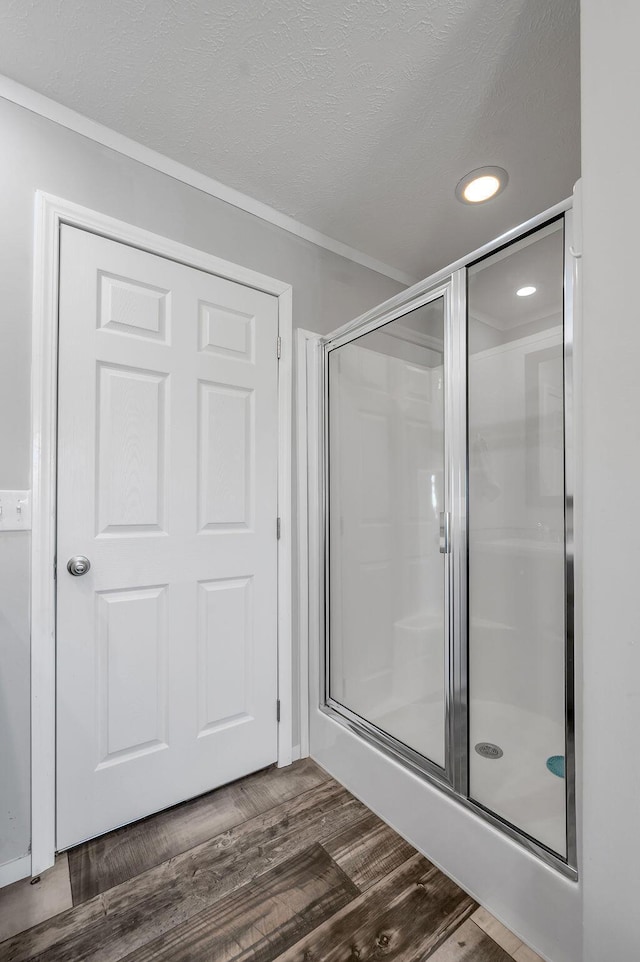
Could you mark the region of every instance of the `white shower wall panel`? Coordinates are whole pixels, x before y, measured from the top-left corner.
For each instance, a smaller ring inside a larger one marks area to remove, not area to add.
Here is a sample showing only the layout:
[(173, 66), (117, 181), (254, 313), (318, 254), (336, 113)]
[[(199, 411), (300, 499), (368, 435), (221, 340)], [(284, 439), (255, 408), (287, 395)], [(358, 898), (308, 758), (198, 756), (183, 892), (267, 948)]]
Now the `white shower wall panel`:
[(333, 353), (330, 378), (332, 487), (331, 492), (332, 645), (331, 697), (441, 766), (444, 762), (444, 587), (442, 562), (437, 550), (440, 512), (443, 504), (443, 370), (439, 353), (413, 346), (410, 361), (352, 343)]
[[(566, 852), (564, 779), (547, 767), (548, 759), (565, 759), (564, 659), (565, 655), (564, 519), (562, 406), (563, 388), (563, 327), (555, 325), (550, 330), (472, 355), (469, 362), (469, 414), (470, 460), (469, 549), (470, 785), (473, 798), (563, 856)], [(484, 741), (498, 746), (504, 754), (499, 758), (484, 757), (472, 749)]]

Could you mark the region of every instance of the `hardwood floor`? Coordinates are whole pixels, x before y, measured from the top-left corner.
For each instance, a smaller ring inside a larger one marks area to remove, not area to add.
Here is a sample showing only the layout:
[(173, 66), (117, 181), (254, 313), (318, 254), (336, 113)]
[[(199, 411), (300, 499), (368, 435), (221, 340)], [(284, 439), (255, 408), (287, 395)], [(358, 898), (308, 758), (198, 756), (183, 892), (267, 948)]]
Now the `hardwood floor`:
[(237, 825), (317, 786), (327, 779), (325, 774), (308, 759), (286, 769), (268, 769), (154, 816), (89, 842), (69, 852), (69, 860), (73, 901), (75, 905), (130, 879), (163, 862), (212, 839)]
[[(507, 962), (528, 948), (479, 908), (470, 897), (308, 758), (286, 769), (269, 769), (71, 850), (51, 872), (68, 872), (72, 905), (60, 912), (60, 900), (51, 902), (53, 916), (20, 932), (8, 921), (11, 937), (0, 943), (0, 962), (153, 962), (361, 962), (384, 958), (398, 962)], [(38, 888), (25, 881), (0, 891), (0, 918), (5, 908), (22, 904), (24, 919), (42, 919)]]

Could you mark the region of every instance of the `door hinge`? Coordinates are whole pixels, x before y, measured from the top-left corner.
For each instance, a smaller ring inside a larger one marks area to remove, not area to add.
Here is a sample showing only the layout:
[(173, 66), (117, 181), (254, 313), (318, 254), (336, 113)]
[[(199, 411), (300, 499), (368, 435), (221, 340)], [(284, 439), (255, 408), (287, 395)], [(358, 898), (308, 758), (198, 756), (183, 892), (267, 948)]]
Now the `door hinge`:
[(281, 536), (281, 521), (280, 517), (278, 517), (276, 523), (276, 532), (277, 540), (280, 540)]
[(277, 358), (280, 359), (282, 355), (282, 341), (281, 336), (277, 336)]
[(276, 718), (278, 723), (280, 722), (281, 714), (281, 704), (279, 699), (278, 698), (276, 705)]

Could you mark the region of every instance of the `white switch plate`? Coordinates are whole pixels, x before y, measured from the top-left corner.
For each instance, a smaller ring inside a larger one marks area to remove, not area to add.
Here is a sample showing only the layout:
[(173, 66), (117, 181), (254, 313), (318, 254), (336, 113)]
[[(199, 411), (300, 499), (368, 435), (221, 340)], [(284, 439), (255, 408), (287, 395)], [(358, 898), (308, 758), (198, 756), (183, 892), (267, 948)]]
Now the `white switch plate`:
[(0, 532), (4, 531), (31, 530), (31, 492), (27, 490), (0, 490)]

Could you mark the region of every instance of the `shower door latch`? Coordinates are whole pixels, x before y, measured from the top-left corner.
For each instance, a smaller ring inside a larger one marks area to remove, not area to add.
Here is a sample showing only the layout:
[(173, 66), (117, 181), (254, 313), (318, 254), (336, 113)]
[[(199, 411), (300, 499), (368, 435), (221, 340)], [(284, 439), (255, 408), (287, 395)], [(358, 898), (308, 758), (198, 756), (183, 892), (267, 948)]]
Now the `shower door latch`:
[(440, 553), (445, 554), (450, 553), (450, 512), (440, 512), (439, 549)]

